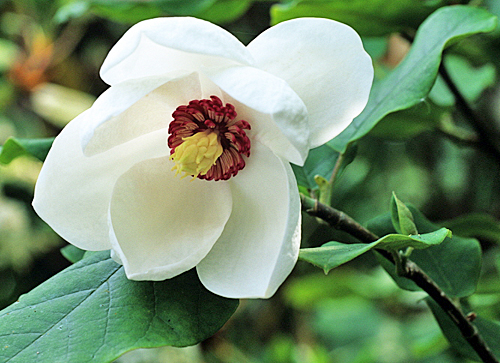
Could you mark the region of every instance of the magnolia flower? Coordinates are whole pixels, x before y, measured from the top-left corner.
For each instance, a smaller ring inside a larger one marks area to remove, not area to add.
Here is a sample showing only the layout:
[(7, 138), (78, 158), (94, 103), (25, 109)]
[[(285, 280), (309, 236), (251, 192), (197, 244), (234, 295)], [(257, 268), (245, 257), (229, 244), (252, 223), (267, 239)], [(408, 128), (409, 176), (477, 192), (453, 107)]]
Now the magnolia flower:
[(366, 105), (373, 74), (371, 60), (364, 50), (359, 36), (348, 26), (331, 20), (306, 18), (287, 21), (270, 28), (246, 46), (225, 30), (208, 22), (192, 18), (156, 18), (139, 23), (131, 28), (110, 51), (101, 68), (101, 78), (111, 86), (89, 109), (70, 122), (55, 140), (42, 169), (35, 190), (34, 209), (56, 232), (73, 245), (86, 250), (110, 250), (114, 259), (123, 265), (127, 278), (135, 280), (165, 280), (196, 267), (200, 280), (207, 289), (222, 296), (234, 298), (267, 298), (274, 294), (296, 263), (300, 241), (300, 204), (297, 186), (290, 164), (303, 165), (310, 148), (317, 147), (339, 134)]

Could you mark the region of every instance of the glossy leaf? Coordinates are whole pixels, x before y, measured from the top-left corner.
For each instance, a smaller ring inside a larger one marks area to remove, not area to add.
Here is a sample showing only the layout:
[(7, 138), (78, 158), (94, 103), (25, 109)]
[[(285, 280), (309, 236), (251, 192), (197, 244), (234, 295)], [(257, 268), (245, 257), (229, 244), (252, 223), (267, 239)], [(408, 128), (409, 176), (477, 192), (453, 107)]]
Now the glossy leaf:
[(412, 236), (397, 234), (393, 234), (387, 235), (370, 244), (346, 244), (338, 242), (329, 242), (318, 248), (311, 248), (301, 249), (299, 258), (323, 269), (327, 273), (332, 269), (355, 258), (368, 251), (375, 248), (389, 250), (397, 250), (402, 248), (411, 247), (418, 249), (426, 248), (441, 243), (447, 237), (451, 236), (450, 231), (445, 228), (426, 234)]
[(194, 269), (175, 278), (159, 282), (131, 281), (126, 278), (123, 268), (109, 257), (109, 252), (86, 253), (85, 258), (71, 266), (20, 298), (17, 302), (0, 312), (0, 361), (14, 363), (35, 362), (110, 362), (125, 352), (134, 349), (168, 345), (177, 346), (186, 346), (195, 344), (214, 334), (230, 317), (238, 305), (238, 300), (226, 299), (211, 293), (202, 286)]
[(359, 116), (338, 136), (327, 144), (339, 151), (344, 151), (348, 144), (364, 136), (386, 115), (393, 112), (409, 108), (425, 99), (433, 85), (436, 78), (441, 59), (442, 50), (465, 36), (492, 31), (496, 26), (497, 18), (485, 10), (473, 7), (456, 5), (439, 9), (430, 16), (421, 26), (418, 30), (412, 48), (405, 58), (393, 72), (373, 86), (367, 106)]
[[(462, 355), (470, 359), (477, 361), (482, 361), (477, 354), (472, 348), (468, 342), (464, 339), (456, 325), (448, 315), (443, 311), (441, 307), (430, 298), (426, 298), (426, 301), (437, 321), (443, 333), (453, 348)], [(500, 346), (498, 343), (500, 340), (500, 322), (497, 322), (478, 316), (473, 320), (473, 324), (476, 326), (485, 342), (487, 343), (492, 352), (496, 357), (500, 357)], [(462, 310), (467, 314), (470, 310), (461, 305)]]
[(360, 35), (373, 36), (379, 36), (403, 30), (409, 27), (417, 28), (423, 20), (439, 6), (444, 1), (439, 1), (438, 4), (427, 5), (425, 1), (401, 0), (373, 0), (369, 1), (361, 0), (339, 0), (335, 1), (313, 0), (298, 0), (276, 5), (271, 8), (271, 20), (272, 24), (299, 17), (321, 17), (333, 19), (347, 24), (354, 28)]
[(20, 156), (27, 155), (31, 155), (37, 158), (43, 162), (53, 142), (54, 138), (34, 139), (20, 139), (9, 137), (0, 149), (0, 163), (7, 164), (16, 158)]
[[(410, 258), (419, 265), (450, 297), (463, 297), (471, 295), (475, 290), (478, 282), (481, 264), (481, 249), (477, 240), (469, 238), (464, 238), (455, 235), (448, 237), (440, 244), (426, 249), (413, 251)], [(394, 233), (391, 217), (388, 213), (368, 222), (367, 228), (379, 235)], [(397, 276), (393, 265), (383, 258), (379, 258), (380, 263), (394, 279), (401, 288), (413, 291), (421, 290), (410, 280)], [(426, 233), (437, 230), (439, 226), (430, 222), (414, 207), (408, 206), (413, 215), (419, 233)]]

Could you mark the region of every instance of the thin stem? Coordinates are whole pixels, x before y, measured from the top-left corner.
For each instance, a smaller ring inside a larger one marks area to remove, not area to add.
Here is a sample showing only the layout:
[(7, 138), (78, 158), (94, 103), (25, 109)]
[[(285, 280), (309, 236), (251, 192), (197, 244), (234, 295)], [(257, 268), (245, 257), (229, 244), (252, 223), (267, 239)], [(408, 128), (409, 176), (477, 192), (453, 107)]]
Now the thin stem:
[(446, 114), (441, 119), (438, 126), (437, 130), (454, 142), (460, 144), (467, 146), (476, 147), (480, 148), (479, 138), (477, 134), (455, 125), (450, 115)]
[[(498, 359), (494, 356), (487, 344), (482, 338), (478, 330), (461, 310), (429, 276), (415, 263), (408, 259), (403, 259), (404, 264), (399, 272), (404, 277), (413, 281), (421, 288), (441, 307), (452, 320), (458, 328), (464, 338), (475, 351), (484, 363), (499, 363)], [(370, 243), (378, 239), (379, 237), (358, 223), (352, 218), (344, 213), (326, 205), (322, 204), (311, 198), (301, 195), (302, 209), (309, 214), (325, 221), (335, 228), (348, 233), (365, 243)], [(394, 264), (394, 258), (389, 252), (381, 250), (376, 251)]]
[(330, 178), (329, 183), (332, 186), (339, 172), (341, 166), (344, 159), (345, 154), (340, 152), (336, 162)]
[(469, 104), (451, 78), (442, 61), (439, 68), (439, 73), (447, 85), (447, 86), (452, 93), (454, 95), (457, 107), (470, 123), (479, 136), (479, 141), (476, 145), (492, 156), (498, 161), (500, 161), (500, 149), (492, 141), (490, 137), (490, 133), (485, 126), (485, 121), (479, 117)]

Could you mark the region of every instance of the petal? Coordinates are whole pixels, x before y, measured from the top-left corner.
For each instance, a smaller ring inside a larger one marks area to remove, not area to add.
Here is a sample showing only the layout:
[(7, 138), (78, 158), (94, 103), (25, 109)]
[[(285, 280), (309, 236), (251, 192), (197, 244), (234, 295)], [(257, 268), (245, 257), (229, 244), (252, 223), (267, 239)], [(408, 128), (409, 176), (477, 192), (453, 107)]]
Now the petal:
[(108, 211), (113, 187), (118, 177), (136, 163), (144, 159), (168, 155), (169, 151), (165, 144), (166, 136), (166, 130), (160, 130), (141, 136), (107, 151), (91, 157), (84, 156), (80, 144), (80, 131), (82, 126), (89, 121), (87, 111), (69, 123), (55, 140), (51, 149), (44, 163), (36, 185), (33, 206), (38, 215), (47, 223), (63, 238), (80, 248), (88, 250), (104, 250), (110, 248), (108, 222)]
[(200, 280), (206, 288), (218, 295), (233, 298), (266, 298), (271, 297), (291, 271), (296, 262), (300, 243), (300, 204), (297, 186), (290, 165), (274, 155), (266, 146), (256, 143), (246, 166), (238, 175), (230, 180), (233, 199), (233, 208), (231, 216), (221, 236), (207, 256), (198, 264), (197, 269)]
[(250, 43), (247, 48), (256, 60), (256, 66), (285, 80), (304, 102), (308, 111), (311, 130), (311, 148), (321, 145), (339, 134), (363, 109), (366, 105), (373, 78), (373, 68), (370, 56), (364, 51), (360, 37), (353, 29), (346, 25), (332, 20), (316, 18), (301, 18), (284, 22), (272, 27), (261, 34)]
[(302, 165), (306, 158), (309, 148), (308, 142), (309, 132), (306, 107), (302, 101), (284, 80), (256, 68), (243, 66), (236, 66), (223, 69), (204, 70), (205, 74), (219, 87), (224, 94), (224, 100), (234, 104), (238, 113), (238, 117), (251, 123), (252, 131), (250, 135), (267, 146), (277, 155), (295, 164)]
[(142, 135), (167, 127), (172, 118), (172, 113), (177, 106), (188, 103), (191, 99), (201, 97), (201, 87), (199, 78), (197, 73), (185, 74), (175, 73), (156, 78), (152, 77), (128, 81), (112, 86), (100, 96), (89, 110), (86, 124), (83, 126), (81, 144), (85, 151), (85, 155), (89, 156), (97, 154)]
[(135, 165), (120, 177), (115, 185), (110, 206), (110, 220), (112, 227), (112, 242), (114, 250), (123, 264), (128, 278), (136, 280), (162, 280), (173, 277), (194, 267), (209, 251), (222, 232), (231, 212), (232, 200), (228, 182), (209, 182), (198, 179), (181, 178), (171, 171), (173, 163), (165, 157), (143, 161)]
[(181, 70), (195, 71), (202, 66), (245, 64), (251, 64), (253, 60), (250, 54), (239, 40), (225, 30), (211, 23), (198, 19), (186, 17), (171, 17), (145, 20), (135, 25), (126, 32), (110, 51), (101, 68), (101, 78), (110, 85), (122, 82), (129, 79), (161, 75), (169, 72)]

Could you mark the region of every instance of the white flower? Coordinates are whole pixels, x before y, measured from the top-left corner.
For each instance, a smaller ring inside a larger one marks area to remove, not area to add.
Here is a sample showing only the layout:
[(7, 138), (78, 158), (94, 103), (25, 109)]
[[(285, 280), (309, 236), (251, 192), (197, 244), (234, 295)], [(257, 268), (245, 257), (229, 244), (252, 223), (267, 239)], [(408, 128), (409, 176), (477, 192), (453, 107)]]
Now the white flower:
[(51, 227), (71, 244), (86, 250), (112, 250), (113, 258), (123, 264), (128, 278), (135, 280), (161, 280), (173, 277), (195, 267), (204, 286), (216, 294), (234, 298), (266, 298), (271, 296), (292, 270), (297, 258), (300, 241), (300, 203), (296, 182), (289, 163), (303, 164), (309, 149), (320, 145), (338, 135), (366, 105), (373, 74), (371, 60), (363, 49), (359, 36), (348, 26), (331, 20), (306, 18), (284, 22), (265, 31), (246, 47), (228, 32), (210, 23), (192, 18), (158, 18), (144, 21), (132, 27), (110, 51), (101, 69), (101, 76), (111, 87), (98, 98), (92, 107), (70, 122), (56, 139), (42, 169), (35, 190), (34, 209)]

